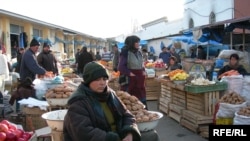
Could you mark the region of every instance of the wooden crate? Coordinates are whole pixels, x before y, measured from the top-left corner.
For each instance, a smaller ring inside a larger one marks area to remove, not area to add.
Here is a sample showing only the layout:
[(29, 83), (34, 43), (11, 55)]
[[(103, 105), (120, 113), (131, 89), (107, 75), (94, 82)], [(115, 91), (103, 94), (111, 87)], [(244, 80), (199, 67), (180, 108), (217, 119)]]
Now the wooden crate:
[(29, 124), (27, 124), (29, 122), (30, 122), (29, 120), (31, 119), (33, 121), (31, 121), (33, 125), (33, 126), (35, 130), (38, 129), (48, 126), (46, 120), (41, 117), (42, 115), (43, 114), (47, 112), (47, 111), (39, 109), (41, 108), (35, 107), (30, 108), (28, 107), (24, 107), (22, 110), (22, 111), (25, 115), (26, 119), (26, 126), (25, 129), (27, 131), (31, 131), (33, 130), (32, 127), (31, 128)]
[(187, 110), (189, 110), (199, 114), (209, 116), (214, 114), (215, 110), (215, 106), (218, 101), (219, 101), (220, 95), (219, 91), (215, 91), (213, 92), (209, 92), (197, 94), (187, 93), (186, 98), (187, 96)]
[(166, 81), (160, 81), (161, 83), (161, 92), (159, 98), (159, 109), (166, 114), (168, 114), (169, 110), (169, 104), (171, 101), (171, 88), (168, 86), (167, 85), (165, 82)]
[(186, 108), (186, 93), (185, 91), (174, 88), (172, 88), (171, 91), (171, 103), (175, 104), (184, 108)]
[(205, 130), (210, 126), (208, 125), (213, 124), (213, 116), (206, 116), (199, 114), (196, 113), (189, 110), (182, 110), (182, 117), (180, 123), (183, 126), (191, 130), (192, 131), (201, 135), (204, 137), (207, 137), (208, 133), (208, 130)]
[(167, 114), (169, 114), (169, 111), (168, 106), (167, 106), (164, 104), (160, 103), (159, 106), (159, 110), (164, 113)]
[(161, 89), (161, 85), (160, 81), (156, 80), (158, 79), (152, 78), (146, 78), (145, 82), (146, 92), (146, 96), (147, 100), (158, 100), (160, 95)]
[(172, 103), (169, 103), (169, 117), (170, 117), (178, 122), (180, 122), (182, 117), (182, 110), (183, 110), (186, 108)]

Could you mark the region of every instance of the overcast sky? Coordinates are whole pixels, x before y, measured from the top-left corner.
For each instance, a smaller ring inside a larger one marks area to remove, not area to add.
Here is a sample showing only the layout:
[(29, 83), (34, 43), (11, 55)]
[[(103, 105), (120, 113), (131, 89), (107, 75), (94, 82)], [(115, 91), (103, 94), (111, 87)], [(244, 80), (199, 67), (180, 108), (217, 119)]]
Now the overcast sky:
[(183, 15), (183, 0), (0, 0), (0, 8), (8, 11), (16, 13), (33, 18), (74, 30), (90, 35), (103, 38), (114, 37), (122, 34), (126, 34), (131, 32), (134, 25), (139, 26), (148, 22), (161, 18), (165, 16), (171, 21), (181, 18)]

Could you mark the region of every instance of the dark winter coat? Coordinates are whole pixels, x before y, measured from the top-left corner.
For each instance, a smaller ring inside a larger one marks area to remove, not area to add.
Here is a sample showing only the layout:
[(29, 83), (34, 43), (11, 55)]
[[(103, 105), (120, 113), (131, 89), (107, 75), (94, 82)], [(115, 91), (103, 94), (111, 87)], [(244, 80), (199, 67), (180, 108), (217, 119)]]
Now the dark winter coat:
[(58, 74), (57, 61), (55, 57), (52, 53), (48, 52), (42, 52), (37, 56), (37, 60), (40, 66), (41, 66), (47, 71), (51, 71), (55, 74)]
[(30, 49), (29, 49), (25, 51), (22, 57), (20, 72), (20, 77), (21, 81), (22, 81), (29, 77), (30, 79), (31, 77), (32, 81), (35, 79), (36, 74), (44, 75), (46, 72), (46, 70), (38, 64), (36, 56), (34, 52)]
[(127, 133), (133, 133), (133, 141), (140, 141), (140, 133), (136, 124), (134, 116), (128, 111), (115, 94), (115, 92), (108, 87), (106, 91), (104, 92), (108, 94), (107, 100), (107, 104), (113, 114), (115, 122), (116, 128), (116, 132), (113, 132), (107, 120), (106, 120), (104, 112), (97, 97), (95, 93), (86, 86), (84, 84), (80, 84), (78, 88), (70, 98), (68, 101), (69, 108), (67, 113), (64, 119), (64, 128), (63, 126), (64, 141), (84, 141), (82, 140), (89, 141), (119, 141), (126, 136)]
[(78, 59), (77, 63), (78, 61), (78, 71), (79, 73), (83, 73), (84, 66), (88, 63), (94, 61), (92, 54), (88, 53), (90, 52), (84, 51), (79, 55)]

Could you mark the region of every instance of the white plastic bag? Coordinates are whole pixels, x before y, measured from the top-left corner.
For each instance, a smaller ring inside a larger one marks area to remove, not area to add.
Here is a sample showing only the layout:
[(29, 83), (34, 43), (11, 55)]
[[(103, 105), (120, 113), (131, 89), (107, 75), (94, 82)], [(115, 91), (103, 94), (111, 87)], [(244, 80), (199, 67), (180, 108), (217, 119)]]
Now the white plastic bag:
[(241, 75), (235, 75), (233, 76), (226, 76), (222, 77), (221, 81), (226, 82), (227, 82), (228, 86), (228, 90), (227, 88), (228, 93), (235, 92), (239, 94), (243, 93), (242, 92), (243, 84), (243, 76)]
[(38, 79), (35, 79), (33, 82), (35, 90), (36, 90), (36, 98), (40, 100), (42, 100), (44, 95), (45, 95), (46, 92), (48, 88), (47, 89), (46, 81)]
[(250, 76), (244, 76), (242, 90), (243, 91), (239, 94), (247, 101), (247, 105), (250, 105), (250, 96), (249, 91), (250, 93), (250, 86), (249, 88), (250, 84)]
[(233, 120), (233, 124), (236, 125), (250, 125), (250, 117), (241, 115), (238, 115), (236, 111), (235, 113), (235, 116)]
[(217, 113), (216, 116), (218, 118), (234, 118), (236, 110), (237, 111), (239, 111), (240, 108), (245, 107), (246, 107), (247, 103), (248, 102), (244, 102), (241, 104), (239, 104), (235, 105), (237, 104), (222, 103), (219, 104), (219, 108)]

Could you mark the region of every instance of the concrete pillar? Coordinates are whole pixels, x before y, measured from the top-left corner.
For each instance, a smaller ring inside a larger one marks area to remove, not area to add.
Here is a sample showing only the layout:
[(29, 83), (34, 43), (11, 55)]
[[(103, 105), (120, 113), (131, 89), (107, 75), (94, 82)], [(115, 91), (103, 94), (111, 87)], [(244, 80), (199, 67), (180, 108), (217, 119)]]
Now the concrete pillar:
[(7, 59), (10, 60), (11, 60), (11, 48), (10, 33), (10, 22), (8, 18), (5, 17), (1, 18), (2, 24), (1, 28), (2, 27), (1, 31), (2, 29), (1, 35), (0, 35), (4, 46), (6, 50)]
[(24, 32), (26, 32), (28, 39), (28, 47), (30, 43), (33, 38), (33, 27), (31, 23), (25, 23), (24, 26)]

